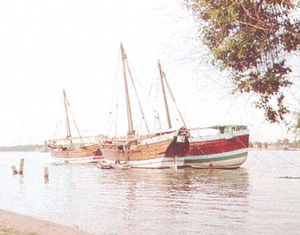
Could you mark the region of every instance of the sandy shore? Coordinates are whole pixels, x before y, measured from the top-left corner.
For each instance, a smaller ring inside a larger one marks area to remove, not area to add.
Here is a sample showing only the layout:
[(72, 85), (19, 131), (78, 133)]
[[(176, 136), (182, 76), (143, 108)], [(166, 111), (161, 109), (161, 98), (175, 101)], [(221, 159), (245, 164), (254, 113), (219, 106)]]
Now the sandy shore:
[(88, 235), (89, 233), (83, 231), (78, 229), (49, 222), (47, 221), (36, 219), (32, 217), (17, 214), (12, 212), (6, 211), (0, 209), (0, 234), (4, 234), (33, 235), (55, 235), (60, 234), (69, 235), (73, 234), (78, 235)]

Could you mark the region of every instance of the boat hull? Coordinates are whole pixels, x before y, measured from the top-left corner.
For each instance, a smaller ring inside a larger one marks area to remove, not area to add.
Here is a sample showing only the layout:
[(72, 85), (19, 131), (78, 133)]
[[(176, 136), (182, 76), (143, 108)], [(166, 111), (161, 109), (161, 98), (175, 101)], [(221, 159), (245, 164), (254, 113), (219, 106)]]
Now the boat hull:
[(92, 145), (81, 147), (69, 149), (59, 147), (55, 148), (49, 148), (50, 152), (55, 163), (95, 163), (99, 161), (102, 157), (101, 158), (101, 153), (99, 153), (99, 146), (95, 144), (96, 145)]
[[(136, 141), (132, 141), (130, 145), (126, 145), (123, 150), (119, 148), (114, 144), (111, 145), (107, 144), (103, 144), (101, 147), (101, 151), (104, 159), (113, 163), (118, 162), (124, 163), (125, 162), (129, 163), (131, 167), (142, 168), (168, 168), (174, 166), (174, 158), (170, 157), (165, 157), (167, 148), (175, 138), (173, 133), (163, 135), (157, 136), (150, 138), (142, 138)], [(182, 166), (184, 158), (181, 158)]]
[(199, 138), (191, 138), (189, 151), (185, 157), (184, 166), (190, 166), (196, 168), (238, 168), (246, 161), (247, 157), (249, 141), (249, 134), (248, 130), (243, 130), (230, 133), (216, 135), (214, 136), (206, 136)]
[(173, 137), (169, 135), (168, 137), (161, 137), (158, 139), (153, 138), (146, 141), (135, 149), (133, 150), (119, 150), (105, 147), (101, 149), (104, 159), (113, 162), (119, 161), (123, 163), (125, 162), (129, 163), (131, 167), (138, 168), (171, 168), (175, 166), (180, 167), (207, 168), (216, 168), (231, 169), (240, 167), (247, 159), (249, 140), (249, 135), (248, 130), (244, 130), (224, 134), (212, 135), (202, 137), (194, 138), (193, 137), (189, 138), (189, 149), (184, 157), (177, 157), (176, 163), (173, 157), (165, 157), (167, 148), (172, 141)]
[(172, 140), (167, 140), (158, 143), (141, 145), (134, 149), (128, 149), (123, 150), (107, 148), (102, 148), (101, 151), (105, 159), (113, 161), (126, 161), (130, 162), (139, 161), (144, 161), (157, 159), (164, 158), (167, 147), (168, 147)]
[(99, 156), (83, 157), (75, 157), (77, 158), (71, 157), (58, 157), (52, 156), (53, 162), (57, 164), (76, 164), (93, 163), (97, 163), (103, 158)]
[(186, 156), (184, 162), (184, 166), (189, 166), (195, 168), (208, 168), (227, 169), (231, 169), (238, 168), (246, 161), (247, 157), (247, 149), (242, 149), (240, 150), (227, 152), (216, 154), (207, 155), (195, 156)]
[[(127, 163), (132, 168), (155, 169), (163, 169), (172, 168), (176, 167), (176, 168), (185, 166), (184, 165), (184, 157), (180, 157), (175, 160), (174, 158), (166, 157), (158, 157), (156, 158), (144, 160), (126, 161), (120, 161), (120, 164), (124, 164)], [(110, 160), (106, 160), (108, 164), (114, 164), (117, 162)]]

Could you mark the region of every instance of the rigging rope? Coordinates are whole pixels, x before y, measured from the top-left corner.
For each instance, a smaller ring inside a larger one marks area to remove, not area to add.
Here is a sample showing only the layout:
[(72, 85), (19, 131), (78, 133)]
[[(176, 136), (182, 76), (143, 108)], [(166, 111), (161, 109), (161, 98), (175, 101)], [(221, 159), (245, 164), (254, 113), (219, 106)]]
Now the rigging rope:
[(127, 58), (125, 61), (127, 66), (128, 73), (132, 83), (134, 90), (138, 103), (142, 116), (143, 119), (148, 133), (150, 133), (147, 122), (145, 118), (144, 112), (142, 108), (141, 103), (138, 96), (136, 88), (132, 75), (129, 65)]
[(121, 55), (121, 53), (118, 49), (118, 54), (116, 57), (115, 67), (114, 72), (113, 91), (112, 91), (110, 100), (114, 100), (114, 103), (117, 105), (112, 105), (110, 109), (108, 117), (109, 123), (107, 130), (107, 135), (108, 137), (111, 133), (113, 127), (114, 125), (115, 133), (115, 137), (117, 134), (118, 114), (119, 96), (119, 91), (118, 93), (119, 85), (118, 78), (118, 74), (120, 67), (120, 61), (119, 59)]
[(75, 120), (75, 118), (74, 113), (73, 115), (71, 108), (70, 110), (70, 105), (68, 101), (69, 111), (70, 112), (72, 119), (72, 121), (75, 127), (80, 139), (82, 144), (84, 144), (84, 142), (78, 126)]
[(115, 136), (117, 136), (118, 124), (118, 120), (117, 122), (118, 118), (118, 114), (119, 106), (117, 102), (116, 108), (115, 121)]
[[(54, 135), (55, 138), (58, 138), (58, 132), (59, 128), (61, 125), (63, 121), (62, 122), (61, 118), (58, 118), (61, 116), (57, 117), (56, 125)], [(63, 107), (63, 99), (60, 99), (60, 106), (58, 107)]]
[(108, 125), (107, 132), (106, 130), (107, 135), (109, 135), (111, 131), (112, 127), (112, 125), (113, 125), (111, 121), (112, 111), (109, 112), (108, 121), (109, 119)]
[(177, 105), (175, 98), (168, 82), (166, 78), (166, 76), (164, 72), (163, 73), (163, 77), (168, 89), (172, 99), (175, 105), (176, 109), (180, 116), (181, 120), (182, 121), (184, 126), (186, 127), (186, 124), (182, 115)]
[(270, 152), (271, 154), (279, 159), (280, 159), (285, 162), (287, 162), (292, 166), (296, 168), (300, 168), (300, 166), (296, 164), (295, 164), (292, 162), (286, 159), (284, 159), (278, 155), (271, 151)]

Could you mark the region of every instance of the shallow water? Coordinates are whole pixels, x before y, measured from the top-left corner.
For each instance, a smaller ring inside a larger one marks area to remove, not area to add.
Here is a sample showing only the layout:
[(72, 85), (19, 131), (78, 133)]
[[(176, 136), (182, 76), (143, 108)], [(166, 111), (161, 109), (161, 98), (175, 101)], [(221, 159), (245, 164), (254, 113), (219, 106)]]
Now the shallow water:
[[(198, 233), (213, 234), (280, 234), (284, 233), (291, 234), (300, 233), (300, 179), (278, 178), (285, 176), (300, 177), (300, 152), (268, 151), (250, 151), (248, 159), (241, 169), (233, 170), (201, 170), (197, 169), (161, 170), (150, 170), (133, 169), (127, 170), (112, 170), (98, 169), (94, 164), (80, 165), (58, 165), (52, 164), (49, 154), (36, 152), (0, 152), (0, 208), (52, 221), (58, 223), (77, 227), (95, 234), (194, 234)], [(25, 158), (24, 171), (24, 176), (12, 175), (11, 166), (18, 165), (21, 158)], [(43, 171), (44, 165), (49, 167), (50, 179), (49, 183), (44, 184)]]

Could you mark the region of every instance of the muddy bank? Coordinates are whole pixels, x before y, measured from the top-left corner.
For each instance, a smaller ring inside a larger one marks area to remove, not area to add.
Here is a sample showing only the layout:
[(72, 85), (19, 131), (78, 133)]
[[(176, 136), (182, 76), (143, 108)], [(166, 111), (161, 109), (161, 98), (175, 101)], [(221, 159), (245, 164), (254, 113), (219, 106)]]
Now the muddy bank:
[(79, 229), (66, 226), (57, 224), (50, 222), (23, 215), (20, 215), (9, 211), (1, 210), (0, 208), (0, 234), (26, 234), (37, 235), (41, 234), (54, 235), (61, 234), (72, 235), (70, 234), (79, 235), (87, 235), (90, 234)]

